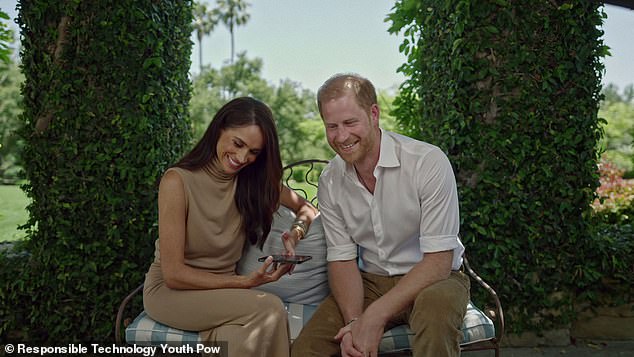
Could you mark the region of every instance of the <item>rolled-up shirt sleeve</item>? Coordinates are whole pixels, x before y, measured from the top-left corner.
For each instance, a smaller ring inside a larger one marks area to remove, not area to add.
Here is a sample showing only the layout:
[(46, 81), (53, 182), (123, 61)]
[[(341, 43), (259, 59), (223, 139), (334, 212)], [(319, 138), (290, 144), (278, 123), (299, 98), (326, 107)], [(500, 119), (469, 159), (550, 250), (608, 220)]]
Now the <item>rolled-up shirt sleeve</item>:
[(459, 208), (459, 203), (455, 178), (450, 162), (443, 152), (439, 150), (432, 150), (419, 162), (420, 168), (417, 177), (421, 205), (420, 234), (420, 245), (421, 253), (454, 250), (453, 268), (457, 269), (461, 263), (461, 258), (464, 248), (458, 236), (460, 227)]
[(327, 245), (327, 261), (342, 261), (356, 259), (358, 254), (357, 244), (352, 239), (345, 229), (345, 224), (343, 220), (343, 216), (340, 211), (341, 208), (335, 203), (333, 189), (337, 189), (337, 185), (333, 185), (332, 180), (325, 171), (319, 179), (318, 199)]

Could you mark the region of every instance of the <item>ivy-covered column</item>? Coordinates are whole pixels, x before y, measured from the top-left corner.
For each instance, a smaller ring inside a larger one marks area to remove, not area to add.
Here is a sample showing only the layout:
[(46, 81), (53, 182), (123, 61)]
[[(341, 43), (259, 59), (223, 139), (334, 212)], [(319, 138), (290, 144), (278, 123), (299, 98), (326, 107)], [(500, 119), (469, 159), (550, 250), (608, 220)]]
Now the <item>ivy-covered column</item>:
[(389, 17), (393, 32), (401, 31), (406, 35), (401, 49), (409, 58), (401, 69), (408, 78), (397, 101), (396, 116), (412, 135), (435, 144), (446, 150), (456, 170), (461, 205), (462, 233), (469, 257), (499, 292), (510, 316), (510, 325), (514, 330), (550, 328), (567, 324), (573, 316), (575, 296), (597, 280), (599, 267), (580, 258), (588, 251), (589, 228), (584, 218), (589, 212), (595, 189), (598, 185), (596, 146), (601, 134), (597, 113), (600, 99), (601, 59), (608, 51), (602, 42), (600, 1), (544, 1), (400, 0)]
[(128, 290), (140, 283), (151, 260), (157, 231), (156, 183), (163, 170), (184, 152), (190, 137), (187, 108), (190, 92), (189, 72), (191, 48), (191, 1), (146, 1), (128, 0), (106, 1), (40, 1), (20, 1), (18, 22), (21, 28), (22, 50), (22, 67), (26, 80), (23, 90), (25, 128), (21, 131), (26, 144), (23, 160), (27, 182), (25, 188), (32, 202), (29, 206), (27, 254), (22, 274), (8, 298), (10, 303), (24, 311), (14, 326), (4, 324), (5, 331), (18, 328), (27, 330), (29, 341), (53, 341), (58, 345), (68, 341), (101, 342), (112, 337), (116, 305)]

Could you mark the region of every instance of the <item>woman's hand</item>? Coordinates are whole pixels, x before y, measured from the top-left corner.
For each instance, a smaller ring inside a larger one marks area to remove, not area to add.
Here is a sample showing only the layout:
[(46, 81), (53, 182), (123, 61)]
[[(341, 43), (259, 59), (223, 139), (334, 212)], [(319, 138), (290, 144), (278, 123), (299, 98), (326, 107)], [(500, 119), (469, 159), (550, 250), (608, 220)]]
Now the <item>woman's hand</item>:
[(289, 254), (294, 254), (296, 245), (308, 231), (310, 225), (317, 215), (318, 213), (317, 209), (308, 201), (287, 187), (283, 185), (280, 196), (280, 203), (291, 210), (295, 213), (295, 222), (301, 222), (301, 233), (298, 228), (294, 228), (295, 224), (291, 227), (289, 232), (285, 232), (282, 237), (286, 249)]
[(249, 283), (250, 287), (256, 287), (261, 285), (279, 280), (283, 275), (290, 271), (290, 269), (295, 265), (291, 264), (284, 264), (278, 265), (277, 263), (273, 263), (273, 257), (269, 256), (267, 258), (259, 269), (251, 273), (247, 276)]
[(287, 231), (282, 234), (282, 238), (283, 244), (286, 250), (285, 254), (288, 255), (295, 255), (295, 248), (298, 243), (300, 239), (298, 231), (293, 229), (289, 232)]
[[(282, 235), (282, 239), (284, 246), (286, 250), (284, 254), (287, 255), (296, 255), (295, 248), (299, 240), (301, 239), (300, 234), (297, 230), (293, 229), (289, 232), (284, 232)], [(291, 275), (294, 270), (296, 265), (292, 264), (290, 270), (289, 268), (288, 274)]]

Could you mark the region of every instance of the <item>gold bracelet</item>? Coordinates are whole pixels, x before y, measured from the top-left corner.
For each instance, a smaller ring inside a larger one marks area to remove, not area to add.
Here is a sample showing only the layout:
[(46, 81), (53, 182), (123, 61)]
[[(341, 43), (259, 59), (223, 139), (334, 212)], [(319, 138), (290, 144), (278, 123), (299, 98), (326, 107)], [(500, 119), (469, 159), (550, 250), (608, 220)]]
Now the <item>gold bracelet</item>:
[(292, 226), (291, 230), (295, 230), (298, 231), (298, 241), (302, 239), (305, 235), (305, 232), (302, 227), (293, 225), (295, 226)]
[(306, 231), (307, 229), (306, 222), (300, 219), (297, 219), (293, 222), (292, 227), (299, 226), (302, 230)]
[(305, 235), (307, 230), (306, 224), (303, 220), (297, 219), (292, 223), (291, 230), (295, 229), (299, 231), (300, 235), (300, 238), (298, 239), (302, 239)]

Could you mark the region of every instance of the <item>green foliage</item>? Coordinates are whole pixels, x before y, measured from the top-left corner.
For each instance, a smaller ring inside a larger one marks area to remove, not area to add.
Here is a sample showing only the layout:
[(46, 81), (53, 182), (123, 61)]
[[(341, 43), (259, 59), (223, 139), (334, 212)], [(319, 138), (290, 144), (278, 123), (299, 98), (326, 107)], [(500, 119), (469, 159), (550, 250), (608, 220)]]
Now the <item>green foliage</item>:
[(608, 161), (602, 160), (599, 167), (601, 185), (597, 190), (597, 198), (593, 204), (593, 213), (591, 217), (593, 229), (592, 241), (589, 245), (594, 248), (588, 252), (585, 263), (582, 271), (600, 276), (602, 291), (587, 290), (580, 293), (588, 296), (589, 300), (596, 301), (604, 305), (618, 305), (630, 303), (634, 297), (634, 289), (631, 283), (631, 277), (634, 271), (634, 179), (622, 179), (623, 171)]
[(380, 117), (380, 127), (386, 130), (399, 133), (402, 132), (396, 117), (392, 115), (393, 109), (392, 103), (394, 102), (395, 96), (390, 93), (386, 90), (379, 89), (377, 97), (378, 103), (381, 110)]
[(0, 185), (0, 202), (3, 202), (0, 206), (0, 244), (5, 241), (15, 241), (23, 238), (25, 234), (24, 231), (17, 229), (27, 222), (28, 216), (26, 209), (29, 201), (25, 194), (18, 186), (12, 185)]
[(622, 102), (632, 104), (634, 104), (634, 84), (630, 84), (625, 87), (620, 94), (619, 89), (615, 84), (609, 84), (602, 89), (602, 93), (605, 102)]
[(20, 123), (19, 118), (22, 112), (21, 106), (20, 85), (23, 82), (24, 78), (16, 64), (9, 62), (5, 70), (0, 69), (0, 183), (14, 183), (18, 180), (20, 168), (20, 151), (23, 144), (17, 134)]
[(390, 31), (405, 34), (401, 50), (407, 57), (407, 63), (400, 68), (407, 78), (396, 101), (394, 113), (407, 133), (439, 146), (447, 152), (456, 172), (461, 203), (462, 233), (469, 257), (479, 268), (479, 272), (495, 285), (507, 310), (511, 329), (515, 331), (547, 329), (568, 324), (575, 315), (573, 302), (580, 291), (597, 291), (598, 274), (583, 264), (595, 253), (587, 217), (598, 184), (596, 147), (601, 135), (601, 121), (597, 115), (600, 97), (601, 58), (608, 52), (601, 40), (603, 15), (595, 2), (500, 1), (476, 2), (461, 0), (430, 1), (400, 0), (387, 19), (392, 22)]
[(16, 133), (19, 122), (18, 117), (21, 112), (20, 105), (20, 84), (23, 80), (23, 76), (21, 75), (17, 66), (11, 59), (12, 52), (10, 46), (13, 42), (13, 34), (4, 21), (10, 19), (6, 13), (0, 10), (0, 183), (14, 183), (17, 181), (20, 168), (19, 163), (19, 153), (21, 144)]
[(282, 158), (285, 164), (307, 158), (318, 158), (327, 159), (333, 156), (325, 139), (323, 125), (317, 114), (314, 94), (304, 89), (298, 84), (289, 80), (281, 81), (278, 86), (269, 85), (261, 76), (262, 66), (261, 59), (248, 59), (245, 53), (240, 53), (234, 64), (224, 66), (218, 70), (212, 69), (207, 70), (193, 79), (193, 93), (190, 105), (190, 114), (192, 121), (194, 138), (200, 138), (218, 109), (227, 101), (238, 96), (250, 96), (258, 99), (270, 106), (275, 118), (279, 137)]
[(0, 334), (4, 342), (15, 331), (23, 330), (25, 341), (51, 343), (112, 340), (113, 318), (118, 300), (140, 282), (151, 260), (156, 232), (156, 182), (165, 168), (179, 157), (190, 143), (187, 110), (191, 85), (187, 75), (190, 66), (192, 13), (190, 1), (146, 1), (122, 0), (114, 2), (92, 1), (21, 1), (18, 21), (22, 35), (22, 66), (25, 77), (23, 90), (24, 106), (22, 136), (25, 142), (24, 169), (28, 182), (24, 188), (32, 202), (29, 206), (28, 238), (18, 251), (26, 254), (15, 267), (6, 270), (8, 255), (0, 260), (2, 271)]
[[(13, 253), (11, 248), (2, 244), (0, 247), (0, 274), (2, 287), (0, 290), (0, 336), (3, 342), (24, 341), (28, 340), (28, 335), (29, 326), (24, 323), (28, 318), (28, 304), (36, 304), (37, 302), (24, 293), (26, 281), (22, 279), (25, 268), (24, 266), (25, 255), (21, 253)], [(19, 252), (22, 250), (23, 241), (18, 241), (14, 249)]]
[[(574, 269), (580, 273), (589, 273), (595, 275), (593, 279), (600, 281), (600, 289), (588, 289), (580, 290), (576, 301), (586, 301), (593, 302), (595, 306), (617, 306), (631, 303), (634, 299), (634, 288), (631, 283), (631, 279), (634, 273), (634, 227), (631, 222), (625, 224), (621, 223), (617, 224), (602, 223), (595, 226), (591, 244), (593, 249), (588, 251), (586, 257), (587, 261), (582, 265), (580, 261)], [(629, 211), (632, 212), (632, 206)]]
[(13, 42), (13, 33), (6, 24), (5, 21), (10, 19), (7, 13), (6, 13), (0, 9), (0, 70), (2, 69), (2, 65), (5, 64), (5, 65), (11, 62), (11, 54), (12, 52), (9, 46), (9, 44)]
[(606, 159), (627, 172), (632, 172), (634, 168), (633, 156), (634, 152), (633, 144), (634, 128), (634, 102), (623, 101), (613, 100), (604, 100), (599, 111), (599, 117), (605, 119), (604, 136), (600, 143), (600, 149)]

